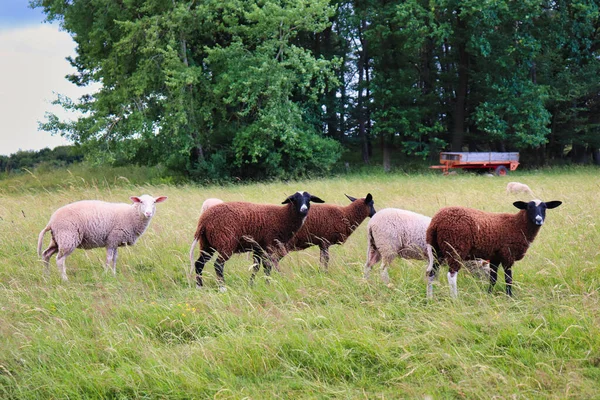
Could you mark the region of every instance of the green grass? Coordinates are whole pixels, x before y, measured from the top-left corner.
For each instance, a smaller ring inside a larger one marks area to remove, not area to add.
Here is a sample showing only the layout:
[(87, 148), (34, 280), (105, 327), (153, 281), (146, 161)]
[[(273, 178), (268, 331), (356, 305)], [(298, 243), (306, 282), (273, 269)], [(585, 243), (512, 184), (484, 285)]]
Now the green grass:
[[(600, 394), (600, 179), (595, 168), (565, 168), (513, 173), (509, 178), (491, 178), (470, 174), (444, 177), (436, 174), (362, 174), (315, 180), (213, 187), (154, 185), (136, 185), (131, 178), (86, 178), (84, 174), (58, 175), (52, 185), (33, 172), (29, 182), (6, 180), (0, 187), (0, 398), (400, 398), (598, 398)], [(377, 208), (396, 207), (432, 215), (442, 206), (463, 205), (498, 212), (513, 212), (516, 198), (505, 194), (505, 185), (510, 179), (527, 183), (542, 200), (563, 200), (563, 206), (547, 212), (547, 221), (525, 258), (514, 266), (515, 298), (505, 297), (502, 273), (494, 294), (487, 294), (486, 284), (462, 270), (458, 278), (459, 299), (450, 299), (444, 266), (432, 301), (425, 300), (424, 262), (396, 260), (390, 270), (393, 287), (385, 287), (375, 270), (368, 283), (361, 278), (366, 252), (366, 221), (343, 246), (333, 246), (329, 273), (319, 271), (317, 249), (294, 253), (282, 260), (283, 274), (275, 273), (269, 285), (261, 273), (254, 287), (248, 286), (250, 257), (236, 254), (224, 267), (228, 292), (218, 293), (212, 261), (205, 270), (206, 291), (195, 290), (188, 279), (188, 252), (202, 201), (207, 197), (277, 203), (296, 190), (306, 190), (332, 203), (347, 204), (344, 192), (357, 198), (372, 192)], [(67, 259), (68, 283), (61, 282), (53, 260), (47, 277), (36, 254), (36, 237), (56, 208), (71, 201), (92, 198), (125, 202), (131, 194), (169, 195), (168, 201), (160, 205), (150, 227), (134, 247), (120, 249), (116, 278), (102, 270), (105, 250), (77, 251)]]

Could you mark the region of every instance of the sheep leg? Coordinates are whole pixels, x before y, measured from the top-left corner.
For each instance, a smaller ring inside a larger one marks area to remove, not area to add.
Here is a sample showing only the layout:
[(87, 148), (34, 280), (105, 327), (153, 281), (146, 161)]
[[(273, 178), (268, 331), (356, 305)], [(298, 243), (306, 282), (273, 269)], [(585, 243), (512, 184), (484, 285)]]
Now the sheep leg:
[(219, 286), (219, 291), (224, 292), (226, 291), (224, 276), (224, 265), (227, 259), (221, 255), (219, 255), (216, 260), (214, 266), (217, 277), (217, 281)]
[(56, 242), (52, 238), (50, 245), (42, 254), (42, 259), (44, 267), (44, 271), (46, 275), (49, 273), (49, 260), (53, 254), (55, 254), (58, 250), (58, 246)]
[(390, 281), (388, 269), (390, 262), (387, 261), (389, 260), (384, 259), (381, 266), (382, 267), (381, 272), (380, 274), (381, 278), (385, 285), (390, 286)]
[(495, 262), (490, 262), (490, 284), (488, 289), (488, 293), (492, 292), (497, 280), (497, 276), (498, 266)]
[(107, 248), (107, 256), (106, 260), (105, 271), (108, 271), (109, 268), (111, 268), (114, 276), (116, 276), (116, 266), (117, 254), (118, 250), (115, 246), (115, 248), (110, 247), (112, 248)]
[(326, 272), (328, 270), (329, 256), (328, 246), (326, 247), (324, 246), (320, 248), (320, 262)]
[(259, 272), (261, 263), (261, 258), (258, 251), (257, 250), (253, 250), (253, 259), (252, 272), (250, 280), (250, 285), (253, 285), (256, 274)]
[(512, 268), (511, 270), (512, 265), (504, 265), (503, 263), (503, 266), (505, 274), (506, 294), (510, 297), (512, 297)]
[(458, 296), (457, 285), (457, 274), (461, 267), (461, 260), (457, 258), (452, 258), (448, 260), (449, 270), (447, 277), (448, 277), (448, 281), (452, 297), (456, 298)]
[(195, 261), (196, 279), (196, 287), (200, 289), (203, 287), (202, 274), (205, 265), (212, 257), (214, 253), (214, 249), (209, 249), (207, 250), (201, 250), (199, 258)]
[(458, 294), (457, 291), (457, 277), (458, 271), (449, 271), (448, 274), (448, 280), (452, 298), (456, 298)]
[(427, 298), (433, 298), (433, 283), (439, 270), (440, 265), (440, 261), (434, 256), (432, 251), (432, 247), (428, 245), (428, 257), (427, 280)]
[(74, 250), (75, 249), (60, 249), (58, 252), (56, 261), (58, 269), (61, 274), (61, 278), (64, 282), (68, 280), (66, 273), (66, 268), (65, 261), (67, 256), (71, 254)]
[(381, 258), (381, 254), (380, 253), (377, 249), (372, 246), (368, 246), (367, 257), (367, 261), (364, 268), (364, 279), (366, 280), (368, 279), (373, 266), (374, 265), (378, 262), (379, 262)]

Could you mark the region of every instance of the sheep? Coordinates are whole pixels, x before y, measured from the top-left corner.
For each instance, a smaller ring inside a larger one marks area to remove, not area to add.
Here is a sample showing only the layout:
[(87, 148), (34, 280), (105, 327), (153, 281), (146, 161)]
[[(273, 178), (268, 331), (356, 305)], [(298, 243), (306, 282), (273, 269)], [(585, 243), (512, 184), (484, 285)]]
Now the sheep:
[[(147, 228), (156, 211), (155, 204), (166, 201), (166, 196), (153, 197), (148, 195), (130, 197), (134, 204), (118, 203), (112, 203), (95, 200), (84, 200), (68, 204), (56, 210), (52, 215), (48, 223), (38, 236), (38, 256), (42, 257), (45, 270), (48, 271), (49, 259), (53, 254), (58, 253), (56, 261), (63, 281), (67, 281), (65, 260), (76, 248), (89, 249), (101, 247), (106, 247), (107, 251), (105, 270), (112, 266), (113, 275), (116, 275), (117, 250), (119, 246), (132, 246)], [(49, 246), (42, 254), (43, 239), (46, 231), (51, 231), (52, 238)]]
[(203, 203), (201, 207), (201, 213), (205, 212), (207, 209), (215, 205), (223, 203), (223, 200), (221, 200), (217, 198), (207, 198)]
[(317, 244), (320, 249), (320, 261), (323, 268), (327, 271), (329, 260), (329, 246), (337, 244), (343, 244), (347, 239), (362, 222), (366, 217), (372, 217), (376, 212), (374, 206), (374, 202), (370, 192), (365, 198), (357, 199), (347, 195), (346, 196), (352, 203), (344, 207), (330, 204), (315, 204), (308, 215), (305, 222), (301, 228), (285, 246), (284, 251), (274, 255), (277, 262), (289, 252), (303, 250)]
[[(431, 221), (430, 217), (410, 211), (396, 208), (387, 208), (379, 211), (370, 220), (367, 229), (367, 261), (364, 268), (364, 278), (368, 279), (373, 266), (382, 259), (381, 278), (386, 285), (390, 286), (388, 268), (391, 263), (397, 256), (405, 259), (422, 260), (428, 259), (428, 246), (426, 242), (426, 233)], [(465, 263), (468, 269), (475, 274), (485, 274), (487, 270), (485, 261), (480, 259)]]
[[(429, 258), (428, 247), (426, 239), (426, 233), (431, 221), (430, 217), (410, 211), (393, 208), (384, 208), (372, 217), (367, 226), (367, 260), (364, 271), (364, 278), (368, 279), (374, 264), (382, 260), (381, 267), (381, 278), (386, 285), (390, 286), (390, 279), (388, 271), (388, 267), (397, 256), (409, 260), (425, 260)], [(489, 263), (485, 260), (478, 259), (464, 263), (467, 269), (475, 275), (481, 276), (489, 273)]]
[(526, 193), (533, 197), (534, 195), (532, 191), (529, 187), (528, 185), (518, 182), (509, 182), (506, 187), (506, 195), (511, 194)]
[[(283, 251), (283, 247), (301, 227), (310, 209), (310, 202), (323, 203), (321, 199), (306, 192), (299, 191), (282, 201), (283, 207), (269, 204), (259, 204), (244, 202), (226, 202), (213, 206), (201, 214), (190, 250), (190, 260), (196, 272), (196, 288), (203, 288), (202, 272), (205, 265), (212, 257), (214, 253), (218, 251), (218, 256), (215, 262), (215, 269), (220, 290), (225, 291), (223, 270), (225, 262), (235, 253), (253, 251), (255, 261), (251, 282), (259, 269), (261, 260), (265, 268), (265, 273), (269, 275), (273, 263), (277, 267), (274, 254), (279, 251)], [(194, 264), (194, 246), (199, 243), (200, 255)]]
[(385, 284), (389, 286), (389, 277), (388, 268), (391, 262), (398, 256), (407, 259), (426, 260), (426, 250), (425, 233), (432, 218), (414, 212), (395, 208), (387, 208), (381, 210), (370, 219), (367, 228), (367, 261), (364, 268), (364, 278), (368, 280), (373, 265), (382, 260), (381, 277)]
[[(441, 262), (445, 261), (449, 264), (448, 280), (453, 298), (457, 296), (457, 274), (461, 266), (461, 261), (476, 258), (482, 258), (490, 261), (490, 283), (488, 291), (491, 292), (496, 282), (498, 268), (501, 264), (505, 272), (506, 294), (512, 297), (512, 266), (514, 262), (522, 259), (544, 223), (547, 209), (553, 209), (561, 205), (561, 201), (542, 202), (538, 199), (529, 202), (517, 201), (512, 204), (519, 210), (516, 214), (504, 213), (493, 213), (462, 207), (448, 207), (440, 209), (433, 217), (427, 232), (427, 243), (431, 246), (430, 260), (427, 270), (428, 281), (427, 288), (427, 296), (432, 298), (433, 292), (432, 284)], [(435, 252), (435, 258), (431, 253)]]

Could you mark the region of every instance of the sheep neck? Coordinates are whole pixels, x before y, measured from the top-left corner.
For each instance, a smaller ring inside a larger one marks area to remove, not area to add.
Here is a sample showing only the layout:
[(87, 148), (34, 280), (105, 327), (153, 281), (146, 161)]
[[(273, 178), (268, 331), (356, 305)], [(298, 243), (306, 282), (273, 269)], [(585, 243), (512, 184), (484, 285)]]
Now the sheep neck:
[(347, 222), (349, 226), (350, 232), (353, 232), (362, 222), (366, 218), (367, 214), (365, 212), (366, 208), (364, 203), (360, 204), (361, 200), (358, 199), (347, 206), (343, 208), (344, 215)]
[(525, 236), (525, 237), (529, 243), (533, 242), (537, 235), (542, 225), (537, 225), (532, 222), (528, 219), (527, 214), (525, 210), (521, 210), (520, 212), (516, 214), (522, 228), (521, 229)]

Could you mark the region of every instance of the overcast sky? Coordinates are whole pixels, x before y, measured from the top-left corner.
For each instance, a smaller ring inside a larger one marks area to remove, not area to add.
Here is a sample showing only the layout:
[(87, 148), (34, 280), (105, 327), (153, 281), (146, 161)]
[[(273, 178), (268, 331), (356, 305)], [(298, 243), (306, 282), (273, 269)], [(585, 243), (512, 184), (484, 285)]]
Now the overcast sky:
[(65, 75), (75, 72), (65, 57), (75, 55), (75, 44), (68, 33), (59, 30), (58, 24), (43, 23), (44, 16), (40, 9), (28, 9), (28, 0), (0, 0), (0, 155), (8, 155), (20, 150), (37, 150), (47, 147), (53, 148), (59, 145), (70, 144), (60, 136), (52, 136), (49, 132), (38, 131), (38, 121), (43, 121), (45, 112), (52, 112), (63, 117), (68, 116), (60, 108), (51, 104), (58, 92), (75, 99), (85, 92), (65, 79)]

